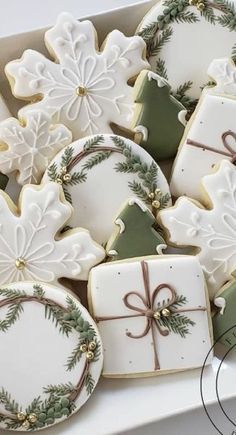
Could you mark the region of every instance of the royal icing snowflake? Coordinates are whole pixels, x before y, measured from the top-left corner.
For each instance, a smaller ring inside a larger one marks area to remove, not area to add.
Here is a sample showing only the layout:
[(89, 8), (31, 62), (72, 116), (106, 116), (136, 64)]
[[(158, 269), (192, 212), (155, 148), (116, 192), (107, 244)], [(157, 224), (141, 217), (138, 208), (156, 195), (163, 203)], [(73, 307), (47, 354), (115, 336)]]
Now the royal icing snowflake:
[(63, 125), (51, 126), (51, 117), (45, 112), (36, 110), (32, 110), (25, 113), (25, 118), (22, 123), (13, 118), (9, 118), (0, 123), (0, 144), (2, 151), (0, 151), (0, 171), (6, 175), (14, 171), (18, 172), (17, 180), (20, 185), (29, 183), (38, 184), (48, 165), (58, 152), (72, 141), (72, 136), (69, 130)]
[(31, 185), (25, 186), (22, 191), (19, 210), (15, 208), (6, 194), (0, 192), (0, 285), (26, 280), (49, 282), (55, 283), (60, 277), (87, 280), (89, 269), (104, 259), (104, 250), (92, 240), (88, 231), (81, 229), (70, 230), (60, 235), (59, 231), (65, 224), (72, 214), (72, 208), (64, 199), (61, 188), (57, 183), (48, 183), (39, 187)]
[(71, 129), (74, 139), (98, 133), (112, 133), (110, 125), (113, 122), (124, 127), (129, 127), (133, 111), (132, 87), (127, 84), (128, 80), (137, 75), (142, 69), (150, 67), (148, 63), (144, 58), (145, 50), (145, 42), (139, 36), (127, 37), (117, 30), (110, 33), (101, 52), (97, 51), (97, 38), (95, 29), (91, 21), (78, 22), (70, 14), (62, 13), (59, 17), (56, 26), (45, 33), (45, 40), (49, 51), (57, 62), (51, 61), (41, 54), (32, 50), (26, 50), (21, 59), (9, 63), (5, 68), (14, 93), (17, 97), (25, 99), (41, 97), (34, 107), (45, 109), (54, 116), (55, 121), (61, 122)]
[(170, 241), (177, 245), (188, 245), (198, 248), (197, 255), (205, 273), (211, 298), (213, 298), (215, 293), (225, 282), (231, 278), (231, 273), (235, 270), (236, 264), (236, 176), (235, 165), (223, 159), (217, 172), (211, 175), (205, 176), (202, 181), (203, 186), (208, 196), (207, 201), (209, 205), (209, 209), (205, 209), (199, 204), (187, 198), (183, 197), (179, 199), (174, 207), (161, 211), (159, 215), (162, 223), (167, 228), (170, 237)]

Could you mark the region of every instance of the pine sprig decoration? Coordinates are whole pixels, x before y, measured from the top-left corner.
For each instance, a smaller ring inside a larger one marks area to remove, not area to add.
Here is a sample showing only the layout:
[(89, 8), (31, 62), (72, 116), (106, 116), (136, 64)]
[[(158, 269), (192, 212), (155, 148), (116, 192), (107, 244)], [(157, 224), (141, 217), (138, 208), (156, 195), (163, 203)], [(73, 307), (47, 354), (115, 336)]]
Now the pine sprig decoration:
[(62, 397), (71, 394), (75, 389), (74, 385), (70, 382), (67, 382), (69, 383), (54, 385), (49, 385), (43, 389), (46, 394), (55, 395), (59, 397)]
[(87, 151), (99, 145), (104, 143), (104, 139), (105, 140), (103, 135), (97, 135), (87, 140), (84, 145), (84, 150)]
[(41, 411), (40, 410), (42, 404), (42, 400), (40, 396), (36, 397), (38, 398), (33, 399), (33, 400), (29, 406), (25, 409), (26, 414), (30, 414), (34, 413), (37, 414)]
[(206, 6), (201, 12), (201, 16), (203, 16), (210, 24), (215, 25), (216, 21), (217, 21), (217, 17), (215, 16), (213, 8), (206, 5)]
[(59, 325), (59, 331), (67, 336), (69, 336), (69, 334), (72, 330), (72, 325), (65, 319), (65, 315), (64, 310), (62, 310), (59, 306), (50, 304), (46, 304), (48, 305), (45, 305), (45, 318), (52, 321), (55, 325), (57, 328)]
[(5, 297), (8, 299), (13, 299), (26, 296), (26, 292), (22, 290), (18, 290), (7, 288), (0, 288), (0, 296)]
[(36, 283), (33, 287), (34, 289), (34, 293), (32, 294), (40, 299), (44, 297), (45, 293), (45, 292), (42, 287), (41, 285), (37, 284)]
[(111, 153), (111, 151), (101, 151), (96, 154), (92, 156), (85, 162), (83, 166), (83, 170), (90, 170), (95, 166), (99, 164), (110, 157)]
[(11, 397), (10, 393), (8, 393), (3, 387), (0, 391), (0, 403), (5, 406), (4, 407), (5, 409), (13, 414), (15, 414), (19, 412), (20, 410), (19, 404)]
[(72, 186), (85, 182), (87, 178), (87, 174), (82, 171), (78, 172), (73, 172), (71, 175), (71, 177), (70, 181), (65, 182), (64, 181), (65, 185), (70, 185)]
[(149, 56), (154, 56), (158, 54), (161, 50), (165, 44), (169, 42), (173, 33), (173, 31), (172, 27), (166, 27), (168, 28), (164, 29), (162, 33), (158, 36), (150, 41), (148, 45), (148, 50)]
[(165, 62), (165, 61), (159, 58), (158, 60), (157, 58), (156, 64), (156, 68), (155, 72), (166, 80), (168, 81), (168, 76), (166, 67)]
[(90, 395), (92, 394), (95, 384), (95, 382), (91, 374), (89, 372), (85, 379), (85, 383), (87, 394)]
[(236, 43), (235, 43), (232, 49), (231, 57), (234, 62), (236, 63)]
[(75, 367), (79, 362), (82, 356), (81, 347), (81, 346), (83, 342), (82, 340), (80, 341), (79, 341), (75, 348), (72, 352), (70, 356), (68, 358), (66, 364), (66, 370), (69, 371), (73, 370)]
[(5, 319), (1, 320), (0, 321), (0, 331), (2, 332), (6, 332), (10, 327), (14, 325), (19, 318), (21, 313), (24, 311), (23, 307), (21, 303), (14, 303), (9, 306)]
[(150, 202), (147, 191), (143, 188), (141, 184), (134, 180), (135, 181), (129, 182), (129, 187), (131, 190), (135, 195), (136, 196), (144, 202), (149, 205), (150, 203)]
[(197, 16), (192, 12), (182, 12), (178, 14), (177, 14), (174, 20), (175, 21), (178, 23), (186, 23), (190, 24), (193, 23), (197, 23), (199, 20)]
[(56, 181), (59, 176), (57, 165), (55, 162), (53, 163), (49, 166), (49, 167), (47, 171), (48, 176), (51, 181)]
[(147, 45), (153, 38), (155, 38), (157, 30), (158, 30), (158, 24), (156, 21), (145, 26), (138, 34), (139, 36), (143, 38)]
[(72, 146), (67, 146), (69, 147), (66, 147), (62, 155), (61, 160), (61, 167), (68, 167), (71, 162), (73, 158), (73, 156), (74, 150)]
[(176, 309), (177, 308), (182, 306), (186, 304), (187, 302), (187, 298), (182, 295), (177, 295), (175, 301), (172, 305), (171, 307)]
[(66, 188), (67, 187), (63, 186), (63, 191), (66, 201), (68, 201), (72, 206), (72, 197), (70, 193)]
[(158, 321), (161, 326), (166, 328), (171, 332), (178, 334), (183, 338), (184, 338), (190, 333), (189, 330), (189, 326), (194, 326), (196, 322), (194, 322), (185, 315), (179, 314), (173, 314), (169, 317), (161, 317)]

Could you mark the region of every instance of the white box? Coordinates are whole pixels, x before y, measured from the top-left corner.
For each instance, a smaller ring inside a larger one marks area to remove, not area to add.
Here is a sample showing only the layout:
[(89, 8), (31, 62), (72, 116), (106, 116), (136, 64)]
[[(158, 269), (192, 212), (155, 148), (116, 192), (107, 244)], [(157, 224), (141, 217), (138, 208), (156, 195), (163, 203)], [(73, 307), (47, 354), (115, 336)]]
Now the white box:
[[(81, 411), (66, 422), (43, 431), (44, 435), (101, 435), (124, 434), (131, 430), (130, 435), (190, 435), (198, 435), (202, 433), (206, 435), (216, 435), (216, 431), (207, 418), (203, 410), (200, 393), (200, 369), (156, 378), (123, 380), (117, 379), (102, 379), (91, 398)], [(48, 54), (44, 45), (45, 28), (0, 39), (0, 90), (7, 101), (10, 111), (15, 115), (22, 104), (11, 95), (10, 88), (4, 73), (4, 67), (7, 62), (20, 57), (25, 49), (30, 48), (38, 50), (48, 56)], [(118, 28), (128, 35), (133, 33), (147, 10), (155, 4), (157, 0), (147, 0), (132, 6), (90, 17), (97, 29), (101, 43), (109, 31)], [(221, 399), (235, 399), (236, 394), (234, 381), (236, 366), (236, 354), (231, 354), (223, 366), (223, 379), (221, 391)], [(217, 409), (215, 393), (213, 387), (215, 377), (217, 358), (215, 358), (215, 364), (207, 369), (207, 374), (205, 380), (205, 387), (208, 391), (207, 403), (213, 404), (213, 414), (217, 417)], [(143, 426), (152, 423), (149, 429)], [(13, 432), (4, 431), (4, 434)], [(36, 7), (41, 7), (39, 2)], [(231, 432), (224, 432), (228, 435)]]

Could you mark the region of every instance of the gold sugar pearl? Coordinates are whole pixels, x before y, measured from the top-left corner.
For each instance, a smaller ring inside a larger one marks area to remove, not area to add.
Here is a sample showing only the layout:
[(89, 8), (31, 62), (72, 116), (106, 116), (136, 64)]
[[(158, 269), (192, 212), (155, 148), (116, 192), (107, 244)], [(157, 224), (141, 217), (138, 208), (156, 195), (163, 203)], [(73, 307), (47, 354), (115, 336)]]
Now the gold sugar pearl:
[(67, 167), (65, 166), (61, 168), (60, 172), (63, 176), (64, 175), (67, 173)]
[(20, 421), (24, 421), (26, 418), (26, 414), (23, 412), (18, 412), (17, 415), (17, 419)]
[(162, 310), (161, 315), (164, 317), (170, 317), (171, 313), (169, 309), (166, 308)]
[(152, 203), (152, 207), (156, 208), (154, 209), (159, 209), (161, 204), (160, 205), (160, 201), (156, 200), (155, 199)]
[(76, 89), (76, 94), (81, 97), (83, 97), (87, 95), (87, 91), (86, 87), (82, 86), (78, 86)]
[(72, 177), (71, 176), (69, 173), (65, 174), (63, 177), (63, 181), (68, 182), (70, 182)]
[(203, 2), (199, 2), (197, 5), (197, 8), (199, 11), (203, 11), (205, 8), (205, 4)]
[(81, 352), (83, 353), (87, 352), (88, 349), (86, 344), (84, 343), (85, 344), (81, 344), (80, 349)]
[(88, 348), (90, 351), (94, 351), (96, 349), (97, 345), (95, 341), (91, 341), (88, 346)]
[(89, 361), (93, 360), (94, 356), (94, 353), (92, 351), (88, 351), (86, 355), (86, 357)]
[(150, 199), (154, 199), (155, 198), (155, 194), (152, 192), (148, 194), (148, 196)]
[(154, 319), (159, 320), (161, 317), (161, 315), (159, 311), (156, 311), (153, 315)]
[(61, 185), (63, 184), (63, 183), (62, 179), (58, 177), (56, 180), (57, 183)]
[(26, 420), (22, 423), (22, 427), (27, 430), (30, 428), (30, 422), (27, 420)]
[(36, 414), (32, 413), (33, 414), (29, 414), (28, 419), (30, 423), (35, 423), (37, 420), (37, 418)]
[(24, 269), (26, 265), (26, 261), (22, 258), (20, 257), (15, 260), (15, 265), (18, 270), (22, 270)]
[(159, 195), (161, 192), (161, 190), (157, 188), (155, 191), (155, 195)]

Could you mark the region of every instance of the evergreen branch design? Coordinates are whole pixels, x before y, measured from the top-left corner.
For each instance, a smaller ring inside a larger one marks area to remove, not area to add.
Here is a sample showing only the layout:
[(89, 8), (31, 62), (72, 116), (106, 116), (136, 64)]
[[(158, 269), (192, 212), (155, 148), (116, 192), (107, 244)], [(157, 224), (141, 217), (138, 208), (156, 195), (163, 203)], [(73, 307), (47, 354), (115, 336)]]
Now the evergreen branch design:
[(66, 366), (67, 371), (72, 371), (79, 362), (81, 360), (82, 354), (81, 350), (80, 349), (83, 341), (81, 340), (76, 346), (74, 350), (73, 350), (71, 355), (69, 356), (67, 361)]
[(236, 43), (235, 43), (232, 49), (231, 57), (234, 62), (236, 63)]
[(35, 297), (42, 298), (45, 296), (45, 292), (42, 287), (41, 285), (37, 284), (36, 284), (32, 287), (34, 288), (34, 292), (33, 294)]
[(61, 163), (61, 167), (65, 167), (69, 166), (70, 163), (73, 157), (73, 154), (74, 150), (72, 146), (67, 146), (69, 147), (66, 147), (63, 154), (62, 153)]
[(0, 391), (0, 402), (3, 406), (4, 405), (5, 410), (10, 412), (14, 414), (18, 413), (20, 410), (19, 404), (11, 397), (10, 393), (8, 393), (3, 387)]
[(104, 143), (104, 136), (102, 135), (98, 135), (93, 137), (92, 138), (87, 140), (84, 145), (84, 150), (87, 151), (95, 147)]
[(53, 324), (54, 322), (56, 327), (60, 326), (59, 327), (59, 331), (63, 334), (64, 334), (68, 337), (70, 332), (72, 331), (72, 327), (70, 323), (66, 320), (64, 312), (59, 306), (51, 304), (46, 304), (45, 307), (45, 318), (52, 321)]
[(0, 331), (5, 333), (10, 327), (14, 325), (19, 318), (21, 313), (24, 311), (21, 303), (13, 303), (9, 306), (8, 311), (4, 320), (0, 320)]
[(173, 31), (172, 27), (168, 27), (162, 31), (161, 35), (160, 35), (155, 38), (152, 39), (149, 44), (149, 53), (148, 51), (149, 56), (154, 56), (158, 54), (161, 51), (165, 44), (169, 42), (173, 33)]
[(157, 58), (156, 65), (156, 74), (160, 75), (162, 77), (168, 81), (168, 75), (166, 67), (165, 61), (159, 58), (158, 60)]
[(168, 318), (163, 317), (157, 322), (159, 322), (161, 326), (166, 328), (171, 332), (178, 334), (183, 338), (184, 338), (190, 333), (189, 330), (189, 326), (194, 326), (196, 322), (194, 322), (185, 315), (175, 314), (176, 315), (172, 315)]
[(67, 187), (63, 186), (63, 190), (66, 201), (68, 201), (72, 206), (72, 197), (70, 193), (66, 188)]
[(95, 383), (93, 378), (91, 374), (89, 372), (85, 379), (85, 384), (88, 396), (89, 395), (91, 395), (93, 391)]
[(43, 389), (46, 394), (55, 395), (59, 397), (67, 396), (68, 395), (72, 393), (75, 389), (74, 385), (70, 382), (69, 382), (65, 384), (51, 385), (49, 385)]
[(175, 21), (178, 23), (186, 23), (190, 24), (193, 23), (197, 23), (199, 20), (197, 16), (192, 12), (179, 12), (181, 13), (177, 14), (174, 20)]
[(90, 170), (95, 166), (99, 164), (110, 157), (111, 153), (111, 151), (101, 151), (94, 155), (89, 158), (83, 166), (83, 170)]

